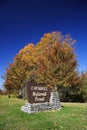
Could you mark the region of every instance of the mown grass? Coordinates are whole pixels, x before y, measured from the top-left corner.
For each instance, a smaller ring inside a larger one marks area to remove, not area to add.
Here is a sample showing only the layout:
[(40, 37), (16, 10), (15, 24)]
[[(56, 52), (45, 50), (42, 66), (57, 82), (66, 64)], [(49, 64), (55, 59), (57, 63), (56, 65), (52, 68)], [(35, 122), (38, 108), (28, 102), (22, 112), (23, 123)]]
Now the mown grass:
[(13, 98), (9, 98), (5, 96), (0, 96), (0, 130), (87, 130), (87, 103), (82, 104), (80, 103), (62, 103), (62, 104), (64, 107), (60, 110), (53, 111), (47, 112), (42, 112), (34, 114), (28, 114), (21, 111), (21, 106), (25, 104), (26, 101), (19, 99)]

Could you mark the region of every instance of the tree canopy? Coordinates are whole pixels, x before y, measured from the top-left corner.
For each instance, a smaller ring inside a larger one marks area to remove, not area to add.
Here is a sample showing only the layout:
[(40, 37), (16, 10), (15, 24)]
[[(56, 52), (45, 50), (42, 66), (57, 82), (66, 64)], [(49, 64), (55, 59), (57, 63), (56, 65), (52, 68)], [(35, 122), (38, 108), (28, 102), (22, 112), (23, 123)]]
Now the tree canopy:
[(7, 90), (11, 91), (19, 90), (25, 87), (26, 81), (28, 80), (31, 82), (35, 81), (34, 82), (46, 84), (49, 87), (55, 88), (56, 85), (59, 90), (61, 88), (74, 87), (79, 85), (81, 80), (76, 68), (77, 68), (78, 64), (76, 55), (74, 49), (74, 45), (76, 41), (71, 38), (70, 35), (63, 35), (59, 32), (54, 32), (45, 34), (44, 35), (36, 45), (35, 45), (32, 43), (31, 43), (27, 45), (22, 49), (19, 52), (15, 57), (12, 64), (7, 68), (5, 75), (5, 80), (4, 85)]

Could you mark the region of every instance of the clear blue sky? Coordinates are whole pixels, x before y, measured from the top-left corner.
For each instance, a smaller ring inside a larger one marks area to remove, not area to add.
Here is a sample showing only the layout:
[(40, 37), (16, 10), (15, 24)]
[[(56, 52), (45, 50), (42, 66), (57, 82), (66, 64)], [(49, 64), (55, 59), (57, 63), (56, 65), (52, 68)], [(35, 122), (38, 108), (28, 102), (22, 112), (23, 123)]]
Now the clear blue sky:
[(62, 34), (67, 34), (69, 33), (73, 38), (77, 40), (75, 52), (76, 52), (77, 56), (78, 64), (79, 62), (78, 69), (79, 71), (83, 71), (87, 70), (87, 60), (86, 56), (87, 48), (87, 5), (86, 0), (0, 0), (0, 50), (0, 88), (2, 87), (3, 81), (1, 77), (5, 74), (5, 70), (8, 66), (8, 64), (12, 62), (13, 59), (20, 49), (21, 49), (26, 45), (31, 42), (36, 44), (40, 39), (43, 35), (45, 33), (51, 32), (54, 31), (61, 31)]

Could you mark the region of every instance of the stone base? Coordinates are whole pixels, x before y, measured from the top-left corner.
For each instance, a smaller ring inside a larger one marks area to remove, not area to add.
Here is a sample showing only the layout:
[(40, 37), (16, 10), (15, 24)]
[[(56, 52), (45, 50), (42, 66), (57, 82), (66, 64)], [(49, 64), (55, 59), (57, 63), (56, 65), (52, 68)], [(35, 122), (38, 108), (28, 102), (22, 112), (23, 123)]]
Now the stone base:
[(43, 111), (56, 110), (61, 108), (60, 102), (58, 96), (58, 92), (53, 92), (51, 93), (50, 102), (41, 103), (37, 103), (29, 104), (31, 103), (26, 103), (26, 105), (21, 107), (21, 110), (30, 114), (30, 113), (34, 113), (38, 112)]

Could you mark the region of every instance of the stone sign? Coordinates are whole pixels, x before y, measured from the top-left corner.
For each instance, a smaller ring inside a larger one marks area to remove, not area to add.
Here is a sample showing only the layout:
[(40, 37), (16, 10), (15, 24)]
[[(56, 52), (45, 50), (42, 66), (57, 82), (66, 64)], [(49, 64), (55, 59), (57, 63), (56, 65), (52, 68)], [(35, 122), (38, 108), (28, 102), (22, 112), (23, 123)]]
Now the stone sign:
[(26, 103), (24, 107), (23, 105), (21, 108), (21, 110), (30, 114), (30, 113), (34, 113), (42, 111), (56, 110), (61, 108), (61, 107), (58, 94), (57, 90), (56, 92), (51, 92), (51, 89), (48, 87), (44, 85), (31, 82), (32, 83), (28, 82), (27, 81), (26, 89), (27, 87), (27, 93), (28, 103)]
[(51, 89), (50, 88), (45, 86), (41, 84), (33, 83), (29, 83), (28, 81), (26, 88), (27, 86), (27, 88), (28, 102), (32, 104), (34, 103), (38, 103), (49, 102), (50, 98), (50, 93)]

